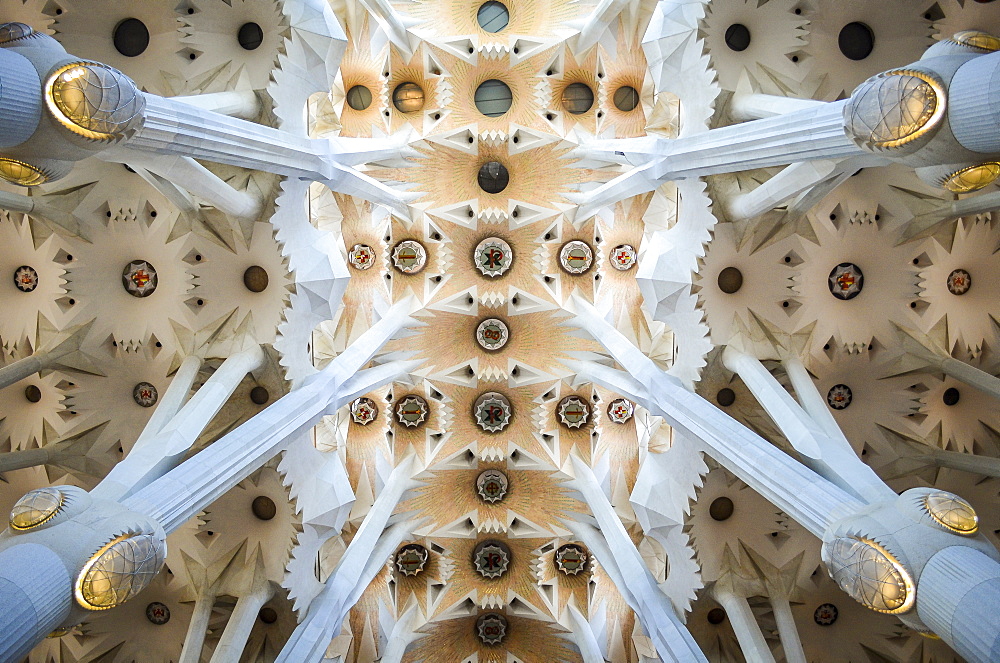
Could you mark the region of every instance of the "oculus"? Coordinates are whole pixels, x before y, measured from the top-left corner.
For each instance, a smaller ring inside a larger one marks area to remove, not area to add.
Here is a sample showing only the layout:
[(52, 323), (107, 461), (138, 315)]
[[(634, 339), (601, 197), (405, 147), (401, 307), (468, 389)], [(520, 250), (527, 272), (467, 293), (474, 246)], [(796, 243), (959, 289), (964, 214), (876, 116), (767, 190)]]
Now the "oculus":
[(626, 244), (615, 246), (611, 253), (611, 264), (616, 270), (623, 271), (629, 270), (637, 263), (637, 252), (633, 246)]
[(399, 401), (395, 408), (396, 415), (399, 422), (407, 427), (416, 427), (426, 421), (429, 411), (427, 403), (422, 397), (414, 395), (409, 395)]
[(38, 285), (39, 279), (37, 271), (31, 267), (25, 265), (17, 268), (14, 273), (14, 284), (19, 290), (26, 293), (34, 291)]
[(582, 274), (589, 270), (593, 262), (593, 252), (589, 245), (582, 241), (574, 240), (563, 245), (560, 250), (559, 257), (560, 266), (566, 271), (571, 274)]
[(634, 416), (634, 404), (627, 399), (623, 398), (613, 400), (610, 404), (607, 411), (609, 419), (613, 422), (619, 424), (625, 424)]
[(123, 288), (131, 295), (138, 298), (147, 297), (155, 292), (158, 284), (158, 277), (155, 268), (149, 263), (143, 260), (133, 260), (124, 267), (122, 275)]
[(396, 567), (404, 576), (416, 576), (425, 569), (429, 556), (428, 550), (423, 546), (416, 544), (409, 544), (400, 548), (396, 555), (395, 562)]
[(508, 570), (511, 558), (510, 552), (506, 545), (497, 541), (487, 541), (478, 545), (475, 549), (473, 557), (473, 563), (476, 570), (481, 576), (490, 579), (500, 578)]
[(510, 338), (508, 326), (501, 320), (496, 318), (489, 318), (481, 321), (476, 330), (476, 340), (483, 349), (490, 351), (498, 350), (504, 347)]
[(121, 604), (138, 594), (153, 580), (165, 561), (166, 549), (165, 542), (158, 536), (150, 534), (123, 534), (113, 539), (94, 553), (79, 573), (75, 586), (75, 598), (83, 608), (90, 610), (106, 610)]
[(410, 113), (419, 111), (424, 107), (425, 101), (425, 97), (423, 89), (415, 83), (411, 82), (404, 82), (394, 89), (392, 97), (393, 103), (396, 109), (403, 113)]
[(815, 623), (821, 626), (829, 626), (835, 623), (838, 617), (839, 612), (836, 606), (831, 603), (824, 603), (817, 607), (814, 613), (814, 619)]
[(954, 295), (963, 295), (971, 288), (971, 276), (968, 271), (961, 269), (955, 269), (949, 275), (947, 279), (947, 288), (950, 293)]
[(479, 474), (476, 481), (476, 487), (478, 495), (484, 502), (493, 503), (501, 502), (506, 495), (508, 490), (508, 480), (506, 475), (502, 471), (494, 469), (489, 469)]
[(156, 625), (164, 625), (170, 621), (170, 611), (167, 605), (160, 602), (153, 602), (147, 605), (145, 612), (147, 620)]
[(277, 513), (277, 508), (275, 503), (272, 499), (265, 495), (258, 495), (251, 503), (251, 510), (255, 517), (263, 521), (268, 521), (273, 519)]
[(513, 100), (511, 89), (507, 84), (498, 79), (489, 79), (478, 86), (474, 94), (474, 102), (478, 110), (487, 117), (499, 117), (503, 115), (511, 108)]
[(365, 426), (375, 421), (378, 415), (378, 408), (376, 404), (372, 399), (365, 397), (360, 397), (351, 402), (349, 407), (353, 423)]
[(860, 22), (852, 22), (844, 26), (838, 36), (838, 46), (843, 55), (851, 60), (858, 61), (866, 59), (872, 52), (874, 48), (874, 34), (870, 27)]
[(256, 293), (264, 292), (269, 284), (269, 277), (267, 271), (258, 265), (254, 265), (247, 268), (243, 275), (243, 280), (245, 288), (250, 291)]
[(735, 267), (729, 266), (720, 271), (717, 279), (717, 283), (720, 290), (727, 294), (733, 294), (739, 291), (743, 284), (743, 276), (741, 271)]
[(560, 423), (568, 428), (575, 429), (579, 428), (586, 424), (591, 410), (585, 401), (577, 396), (570, 396), (561, 400), (557, 407), (557, 415)]
[(481, 166), (478, 173), (477, 180), (481, 189), (487, 193), (494, 194), (501, 193), (509, 184), (510, 178), (508, 169), (501, 163), (497, 161), (489, 161)]
[(508, 624), (505, 617), (496, 613), (487, 613), (478, 618), (476, 624), (476, 632), (477, 636), (483, 644), (492, 646), (501, 644), (505, 637), (507, 632)]
[(979, 520), (974, 508), (966, 501), (953, 493), (942, 491), (928, 493), (923, 499), (923, 508), (937, 524), (954, 533), (965, 535), (975, 534), (978, 530)]
[(247, 22), (240, 27), (237, 33), (237, 39), (242, 49), (250, 51), (255, 50), (261, 46), (264, 38), (264, 34), (260, 25), (254, 22)]
[(574, 544), (566, 544), (557, 549), (554, 558), (557, 569), (565, 575), (576, 575), (585, 570), (588, 560), (588, 556), (585, 550), (581, 546)]
[(113, 32), (113, 44), (119, 53), (127, 57), (137, 57), (147, 50), (150, 42), (150, 34), (147, 27), (141, 20), (134, 18), (127, 18), (118, 23)]
[(625, 85), (617, 89), (613, 96), (613, 103), (618, 110), (624, 112), (629, 112), (635, 109), (638, 105), (640, 100), (638, 91), (632, 86)]
[(477, 246), (474, 253), (475, 266), (483, 275), (493, 278), (504, 274), (510, 269), (513, 258), (512, 250), (509, 244), (500, 238), (490, 237), (480, 242)]
[(427, 260), (427, 254), (422, 244), (415, 240), (403, 240), (394, 247), (392, 254), (393, 265), (400, 272), (406, 274), (415, 274), (422, 270), (426, 264)]
[(138, 382), (133, 389), (133, 398), (136, 403), (144, 408), (148, 408), (154, 406), (158, 399), (158, 392), (155, 386), (148, 382)]
[(834, 267), (828, 278), (828, 286), (834, 297), (843, 300), (850, 300), (860, 294), (864, 286), (864, 278), (863, 273), (859, 267), (853, 263), (845, 262)]
[(477, 21), (480, 27), (485, 31), (491, 33), (496, 33), (501, 31), (506, 28), (509, 22), (509, 11), (505, 5), (495, 0), (489, 0), (480, 6), (477, 12)]
[(874, 541), (854, 536), (836, 537), (822, 546), (822, 557), (835, 581), (841, 589), (861, 604), (877, 612), (893, 614), (908, 612), (914, 604), (915, 594), (913, 581), (908, 572), (891, 553)]
[(509, 425), (512, 415), (512, 408), (508, 399), (502, 394), (495, 392), (488, 392), (481, 395), (475, 403), (473, 416), (478, 426), (486, 432), (495, 433), (502, 431)]
[(355, 269), (364, 271), (369, 269), (375, 264), (376, 254), (373, 248), (364, 244), (355, 244), (351, 249), (348, 255), (349, 262)]
[(355, 85), (348, 90), (346, 97), (346, 101), (350, 108), (360, 111), (366, 110), (372, 104), (372, 94), (368, 87), (361, 85)]
[(22, 531), (34, 528), (52, 519), (63, 507), (65, 500), (63, 493), (56, 488), (46, 487), (30, 491), (21, 497), (14, 505), (11, 510), (9, 524), (12, 529)]
[(136, 405), (140, 405), (143, 407), (152, 407), (156, 404), (156, 400), (161, 396), (153, 385), (147, 382), (141, 382), (132, 387), (132, 400), (134, 400)]
[(852, 390), (846, 384), (836, 384), (828, 390), (827, 399), (828, 405), (835, 410), (844, 410), (851, 404), (853, 397)]
[(733, 515), (735, 506), (731, 498), (724, 496), (720, 496), (712, 501), (709, 507), (709, 513), (713, 520), (720, 522), (726, 521)]
[(587, 85), (581, 82), (574, 82), (567, 86), (562, 93), (561, 102), (563, 108), (572, 114), (577, 115), (583, 114), (589, 111), (593, 106), (595, 98), (593, 90)]

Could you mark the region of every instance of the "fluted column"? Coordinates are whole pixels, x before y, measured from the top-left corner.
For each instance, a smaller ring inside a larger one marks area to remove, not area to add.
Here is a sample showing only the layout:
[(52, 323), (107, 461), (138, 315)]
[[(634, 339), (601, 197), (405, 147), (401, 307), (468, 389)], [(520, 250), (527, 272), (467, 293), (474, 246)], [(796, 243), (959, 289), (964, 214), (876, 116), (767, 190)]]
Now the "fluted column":
[(54, 630), (69, 616), (71, 604), (72, 581), (63, 562), (58, 555), (46, 547), (38, 544), (28, 543), (10, 547), (0, 552), (0, 624), (0, 661), (7, 662), (20, 661), (43, 638)]
[(984, 663), (1000, 661), (1000, 563), (980, 552), (964, 546), (954, 546), (942, 549), (931, 558), (924, 567), (917, 586), (916, 610), (922, 620), (958, 653), (969, 662)]

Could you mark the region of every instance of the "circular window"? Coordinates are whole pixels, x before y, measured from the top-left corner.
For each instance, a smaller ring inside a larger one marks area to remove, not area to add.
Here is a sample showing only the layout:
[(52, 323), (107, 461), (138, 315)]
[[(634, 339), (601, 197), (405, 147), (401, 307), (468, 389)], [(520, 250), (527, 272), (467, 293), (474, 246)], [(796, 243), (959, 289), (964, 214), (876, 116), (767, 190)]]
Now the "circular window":
[(346, 99), (350, 108), (360, 111), (365, 110), (372, 104), (372, 96), (371, 92), (367, 87), (360, 85), (356, 85), (348, 90)]
[(496, 33), (501, 31), (506, 28), (509, 22), (509, 12), (506, 6), (500, 2), (494, 0), (490, 0), (480, 6), (477, 15), (477, 20), (480, 27), (487, 32)]
[(240, 46), (244, 49), (250, 51), (257, 49), (263, 43), (263, 31), (259, 24), (253, 22), (249, 22), (244, 24), (240, 27), (237, 35)]
[(622, 86), (615, 91), (613, 98), (614, 104), (618, 110), (625, 112), (629, 112), (635, 109), (639, 103), (639, 93), (633, 86)]
[(733, 294), (739, 291), (743, 284), (743, 275), (739, 269), (730, 266), (725, 268), (719, 273), (717, 281), (721, 291), (727, 294)]
[(478, 183), (481, 189), (486, 192), (492, 194), (496, 194), (501, 192), (509, 185), (509, 173), (505, 166), (497, 161), (491, 161), (482, 165), (479, 170), (478, 177)]
[(424, 106), (425, 100), (423, 88), (412, 82), (404, 82), (395, 88), (393, 95), (393, 103), (397, 110), (404, 113), (408, 113), (420, 111)]
[(127, 18), (118, 23), (113, 34), (113, 42), (116, 49), (119, 53), (127, 57), (135, 57), (142, 54), (149, 47), (150, 35), (148, 30), (143, 22), (135, 18)]
[(838, 38), (838, 45), (844, 56), (852, 60), (859, 61), (868, 57), (874, 49), (874, 35), (870, 27), (863, 23), (853, 22), (843, 26)]
[(563, 108), (572, 114), (578, 115), (583, 114), (590, 110), (594, 103), (594, 94), (590, 87), (583, 83), (577, 82), (567, 86), (563, 92), (561, 101)]
[(498, 117), (504, 115), (512, 106), (512, 93), (508, 85), (499, 79), (491, 79), (482, 83), (476, 90), (474, 99), (477, 109), (483, 114), (489, 117)]
[(725, 41), (728, 47), (732, 50), (738, 52), (746, 50), (749, 46), (751, 42), (751, 34), (748, 28), (742, 24), (736, 23), (728, 27), (725, 34)]

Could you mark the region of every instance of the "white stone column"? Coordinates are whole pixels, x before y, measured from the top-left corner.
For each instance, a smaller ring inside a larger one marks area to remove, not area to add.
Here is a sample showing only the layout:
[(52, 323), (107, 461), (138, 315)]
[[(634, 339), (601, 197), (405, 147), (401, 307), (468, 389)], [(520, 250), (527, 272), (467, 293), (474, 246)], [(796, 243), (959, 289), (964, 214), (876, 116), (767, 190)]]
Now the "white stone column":
[(249, 592), (239, 598), (212, 656), (210, 663), (238, 663), (246, 646), (249, 637), (262, 607), (274, 596), (274, 586), (261, 574), (255, 576), (253, 585)]
[(383, 30), (390, 42), (398, 48), (403, 56), (403, 61), (408, 61), (413, 56), (413, 48), (408, 33), (408, 28), (416, 24), (415, 20), (401, 14), (386, 0), (359, 0)]
[(580, 652), (583, 663), (605, 663), (605, 659), (602, 654), (600, 646), (592, 629), (589, 622), (575, 605), (571, 603), (566, 606), (566, 613), (572, 626), (572, 638)]
[(783, 115), (788, 113), (817, 107), (825, 102), (815, 100), (756, 93), (738, 93), (733, 96), (729, 106), (730, 112), (735, 119), (741, 121), (748, 121)]
[(580, 32), (575, 41), (571, 42), (575, 54), (579, 55), (597, 43), (603, 33), (610, 28), (614, 29), (616, 20), (623, 10), (633, 3), (628, 0), (601, 0), (598, 4), (584, 20), (580, 28)]
[(581, 493), (597, 522), (606, 544), (606, 548), (591, 539), (588, 544), (605, 569), (611, 568), (618, 571), (611, 576), (619, 590), (636, 613), (661, 658), (678, 663), (687, 662), (707, 662), (705, 656), (678, 617), (668, 597), (661, 592), (603, 490), (589, 465), (575, 457), (571, 457), (575, 479), (569, 484)]
[(1000, 563), (980, 552), (964, 546), (947, 547), (933, 556), (924, 567), (918, 582), (916, 597), (916, 609), (919, 616), (927, 625), (961, 656), (971, 663), (987, 663), (1000, 661)]
[(720, 603), (725, 610), (747, 661), (752, 661), (756, 663), (776, 663), (773, 655), (763, 636), (759, 625), (746, 599), (727, 590), (717, 588), (712, 591), (713, 597)]
[(178, 663), (200, 663), (202, 651), (214, 606), (217, 598), (214, 592), (205, 591), (197, 598), (182, 648)]
[(396, 622), (389, 636), (384, 650), (380, 659), (380, 663), (401, 663), (409, 646), (415, 641), (418, 636), (414, 631), (420, 612), (415, 605), (411, 605)]
[(320, 660), (351, 608), (394, 551), (411, 532), (416, 523), (411, 521), (399, 522), (386, 529), (386, 525), (400, 500), (407, 491), (420, 484), (412, 476), (418, 469), (412, 455), (401, 462), (393, 471), (335, 569), (326, 580), (324, 588), (312, 602), (306, 614), (276, 659), (276, 663), (295, 663)]
[(168, 387), (159, 400), (152, 414), (134, 446), (140, 446), (150, 437), (160, 432), (177, 414), (188, 399), (193, 384), (197, 377), (202, 365), (202, 359), (195, 355), (190, 355), (184, 359), (172, 378)]
[(797, 360), (788, 360), (789, 375), (803, 405), (799, 405), (757, 358), (730, 346), (722, 353), (725, 366), (738, 374), (751, 392), (809, 467), (844, 490), (869, 503), (896, 498), (896, 494), (858, 457), (839, 428), (805, 370)]
[(0, 552), (0, 634), (0, 661), (10, 662), (21, 661), (38, 642), (54, 630), (69, 616), (72, 592), (72, 581), (61, 558), (44, 545), (28, 543), (10, 547)]
[(202, 109), (233, 117), (249, 120), (258, 116), (261, 110), (260, 100), (254, 90), (231, 90), (226, 91), (196, 95), (171, 97), (176, 101), (189, 104)]
[(0, 367), (0, 388), (4, 388), (43, 370), (56, 367), (69, 355), (79, 351), (80, 345), (89, 331), (92, 323), (57, 332), (40, 346), (32, 355)]
[(1000, 379), (982, 370), (965, 363), (952, 357), (940, 346), (928, 345), (934, 341), (927, 340), (916, 332), (897, 326), (898, 334), (902, 350), (912, 357), (926, 364), (928, 368), (934, 369), (996, 398), (1000, 399)]
[[(260, 345), (254, 345), (227, 358), (190, 400), (154, 435), (142, 437), (131, 450), (92, 492), (95, 497), (117, 500), (130, 495), (164, 474), (177, 464), (190, 449), (197, 439), (249, 372), (259, 367), (265, 357)], [(184, 392), (182, 383), (167, 405), (174, 407), (178, 401), (178, 392)], [(194, 362), (190, 362), (182, 378), (187, 379), (194, 369)]]
[(784, 653), (786, 663), (807, 663), (800, 637), (789, 602), (787, 597), (778, 595), (770, 598), (771, 603)]
[(826, 180), (836, 174), (838, 162), (831, 160), (818, 160), (791, 164), (752, 191), (735, 195), (724, 203), (726, 213), (731, 221), (736, 221), (754, 218), (779, 206), (790, 199)]

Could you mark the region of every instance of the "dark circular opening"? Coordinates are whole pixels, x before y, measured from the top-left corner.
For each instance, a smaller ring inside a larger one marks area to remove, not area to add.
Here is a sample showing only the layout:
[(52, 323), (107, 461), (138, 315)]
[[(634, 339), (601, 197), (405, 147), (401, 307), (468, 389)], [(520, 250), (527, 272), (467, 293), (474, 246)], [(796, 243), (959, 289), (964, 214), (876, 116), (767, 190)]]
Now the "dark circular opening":
[(142, 54), (149, 47), (150, 35), (148, 30), (143, 22), (135, 18), (127, 18), (118, 23), (114, 30), (113, 37), (114, 46), (119, 53), (127, 57), (135, 57)]
[(477, 108), (481, 113), (489, 117), (499, 117), (506, 113), (512, 106), (512, 93), (508, 85), (499, 79), (490, 79), (479, 85), (474, 96), (474, 101)]
[(717, 393), (716, 399), (719, 405), (726, 407), (732, 405), (736, 399), (735, 391), (727, 387), (719, 390)]
[(253, 403), (257, 405), (262, 405), (268, 402), (269, 398), (269, 391), (264, 387), (259, 385), (252, 388), (250, 392), (250, 398)]
[(960, 401), (960, 393), (958, 389), (953, 387), (950, 387), (943, 392), (942, 399), (946, 406), (954, 406)]
[(743, 276), (740, 270), (734, 267), (727, 267), (719, 273), (717, 281), (719, 287), (724, 293), (733, 294), (739, 291), (743, 284)]
[(395, 88), (393, 95), (393, 103), (397, 110), (403, 113), (408, 113), (420, 111), (423, 107), (425, 102), (424, 90), (414, 82), (404, 82)]
[(561, 101), (563, 108), (572, 114), (578, 115), (583, 114), (590, 110), (594, 103), (594, 94), (591, 88), (584, 83), (576, 82), (569, 85), (564, 89)]
[(498, 161), (491, 161), (482, 165), (479, 170), (478, 177), (478, 182), (481, 189), (487, 193), (496, 194), (501, 192), (509, 185), (509, 173), (506, 167)]
[(843, 26), (838, 38), (838, 45), (844, 56), (855, 61), (863, 60), (870, 55), (874, 47), (874, 34), (870, 27), (863, 23), (853, 22)]
[(360, 85), (355, 85), (348, 91), (346, 99), (350, 108), (360, 111), (365, 110), (370, 107), (372, 100), (372, 96), (371, 92), (367, 87)]
[(618, 110), (625, 112), (629, 112), (635, 109), (639, 103), (639, 93), (633, 86), (622, 86), (615, 91), (613, 98), (614, 104)]
[(720, 608), (714, 608), (709, 611), (707, 615), (707, 619), (710, 624), (717, 625), (722, 623), (726, 618), (726, 613), (724, 609)]
[(246, 288), (252, 292), (258, 293), (263, 291), (268, 287), (269, 279), (266, 270), (259, 266), (255, 265), (246, 269), (243, 276), (243, 281)]
[(746, 50), (749, 46), (751, 42), (751, 34), (748, 28), (744, 24), (735, 23), (728, 27), (725, 34), (725, 42), (730, 49), (738, 52)]
[(266, 521), (274, 518), (276, 514), (276, 505), (269, 497), (261, 495), (255, 498), (252, 503), (252, 512), (258, 519)]
[(34, 385), (28, 385), (24, 390), (24, 395), (27, 401), (31, 403), (37, 403), (41, 400), (42, 396), (41, 390), (38, 386)]
[(261, 621), (266, 624), (272, 624), (276, 622), (278, 617), (277, 613), (272, 607), (265, 606), (260, 609), (258, 616)]
[(710, 505), (709, 512), (712, 518), (717, 521), (724, 521), (731, 517), (734, 511), (734, 502), (729, 498), (724, 496), (715, 499)]
[(490, 33), (496, 33), (501, 31), (506, 28), (509, 22), (509, 11), (505, 5), (495, 0), (490, 0), (480, 6), (477, 13), (477, 21), (481, 28)]
[(261, 46), (264, 36), (263, 31), (259, 24), (253, 22), (249, 22), (244, 24), (240, 27), (237, 35), (240, 46), (247, 51), (254, 50)]

